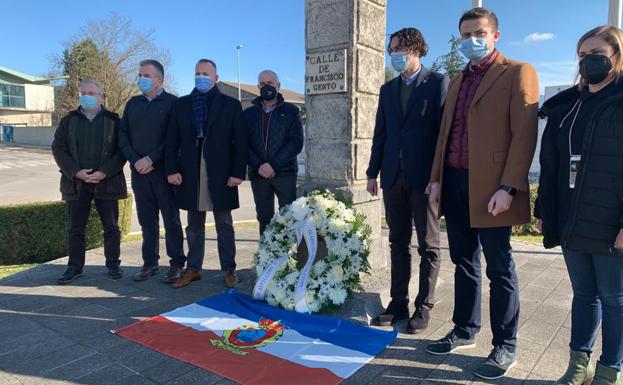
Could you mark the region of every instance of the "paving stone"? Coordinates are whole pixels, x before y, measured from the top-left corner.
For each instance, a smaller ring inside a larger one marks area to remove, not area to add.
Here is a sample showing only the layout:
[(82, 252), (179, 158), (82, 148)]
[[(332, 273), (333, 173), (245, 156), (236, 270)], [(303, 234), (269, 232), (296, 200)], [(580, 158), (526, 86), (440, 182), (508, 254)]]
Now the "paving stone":
[(191, 384), (212, 385), (217, 383), (223, 379), (223, 378), (217, 375), (207, 371), (199, 368), (195, 368), (195, 369), (176, 379), (175, 379), (168, 383), (171, 385), (187, 385)]
[(0, 371), (0, 384), (5, 385), (22, 385), (22, 382), (19, 381), (17, 377), (16, 377), (12, 374), (4, 371)]
[(570, 309), (557, 306), (553, 306), (547, 303), (543, 303), (534, 313), (530, 318), (535, 321), (542, 322), (556, 326), (561, 326), (569, 315), (570, 313)]
[(172, 380), (182, 376), (197, 368), (194, 366), (175, 359), (169, 359), (156, 365), (141, 371), (141, 375), (159, 383), (167, 384)]
[(539, 303), (543, 303), (550, 295), (552, 290), (542, 288), (537, 286), (532, 285), (528, 285), (522, 289), (521, 288), (520, 295), (520, 299)]
[(6, 368), (5, 362), (14, 358), (12, 357), (18, 355), (27, 356), (36, 356), (51, 352), (61, 347), (76, 344), (73, 340), (63, 336), (59, 333), (51, 329), (43, 328), (39, 325), (35, 329), (28, 333), (23, 335), (16, 334), (11, 337), (4, 340), (0, 348), (0, 368)]
[(140, 375), (136, 374), (134, 375), (128, 376), (123, 378), (119, 381), (114, 383), (114, 385), (157, 385), (158, 383), (148, 379)]
[(56, 379), (66, 379), (73, 380), (96, 372), (112, 364), (112, 360), (101, 354), (96, 353), (73, 361), (66, 364), (50, 370), (42, 374), (44, 377)]
[(530, 319), (520, 328), (518, 333), (518, 337), (528, 342), (546, 346), (549, 345), (559, 328), (548, 323), (531, 319)]
[(547, 348), (546, 346), (529, 342), (522, 339), (523, 338), (518, 338), (517, 347), (518, 361), (515, 368), (522, 371), (529, 373), (532, 371), (544, 352)]
[(37, 376), (77, 360), (88, 357), (96, 353), (92, 350), (76, 344), (67, 346), (59, 346), (58, 349), (42, 354), (33, 354), (33, 351), (26, 354), (21, 354), (21, 352), (15, 352), (8, 355), (0, 363), (3, 370), (9, 370), (16, 374), (30, 376)]
[(132, 356), (147, 349), (141, 345), (109, 332), (107, 333), (94, 336), (82, 340), (81, 344), (90, 348), (97, 352), (108, 356), (118, 362), (123, 362), (127, 357)]
[(543, 303), (552, 307), (556, 307), (560, 309), (566, 310), (570, 310), (572, 302), (572, 297), (568, 295), (564, 294), (560, 294), (554, 291), (547, 298)]
[(127, 377), (138, 374), (137, 373), (119, 364), (113, 364), (99, 369), (81, 377), (77, 378), (75, 382), (87, 385), (106, 385), (115, 383)]

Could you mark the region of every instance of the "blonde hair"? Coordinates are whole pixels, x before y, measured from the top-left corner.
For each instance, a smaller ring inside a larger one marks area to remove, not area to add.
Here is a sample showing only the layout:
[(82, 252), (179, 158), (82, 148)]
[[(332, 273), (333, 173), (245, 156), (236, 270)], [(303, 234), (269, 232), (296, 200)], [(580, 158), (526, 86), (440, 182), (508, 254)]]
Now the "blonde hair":
[[(586, 32), (579, 40), (576, 49), (576, 54), (579, 54), (580, 48), (585, 41), (594, 37), (600, 38), (613, 48), (614, 53), (619, 55), (616, 63), (613, 63), (613, 71), (617, 78), (623, 76), (623, 57), (622, 53), (623, 47), (623, 31), (618, 27), (610, 25), (603, 25)], [(586, 81), (582, 79), (578, 71), (576, 79), (580, 88), (582, 88), (587, 85)]]

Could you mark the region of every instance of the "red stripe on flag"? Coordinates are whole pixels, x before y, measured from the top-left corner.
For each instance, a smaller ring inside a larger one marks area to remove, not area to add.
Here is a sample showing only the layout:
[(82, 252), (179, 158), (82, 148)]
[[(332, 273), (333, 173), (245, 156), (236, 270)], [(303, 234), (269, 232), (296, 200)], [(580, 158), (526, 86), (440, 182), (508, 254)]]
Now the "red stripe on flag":
[(174, 322), (160, 316), (156, 316), (146, 320), (133, 324), (118, 330), (116, 334), (150, 348), (166, 355), (210, 371), (245, 385), (333, 385), (338, 384), (343, 380), (328, 369), (320, 368), (311, 368), (263, 352), (252, 348), (243, 350), (249, 354), (242, 356), (213, 345), (212, 340), (222, 341), (221, 337), (210, 331), (199, 331)]

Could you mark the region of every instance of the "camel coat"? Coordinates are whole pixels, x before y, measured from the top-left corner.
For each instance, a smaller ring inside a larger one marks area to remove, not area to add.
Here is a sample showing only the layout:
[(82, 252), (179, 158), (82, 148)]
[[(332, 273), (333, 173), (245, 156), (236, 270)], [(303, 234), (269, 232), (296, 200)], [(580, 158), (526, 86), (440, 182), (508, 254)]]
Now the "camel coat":
[[(539, 95), (537, 75), (533, 66), (511, 60), (499, 54), (485, 75), (477, 90), (469, 109), (467, 125), (468, 133), (469, 173), (469, 198), (471, 227), (478, 228), (510, 226), (530, 222), (529, 186), (527, 177), (534, 153), (538, 134), (538, 123), (537, 118)], [(462, 73), (452, 79), (449, 86), (430, 181), (439, 183), (443, 194), (443, 179), (446, 162), (447, 145), (451, 130), (458, 96), (463, 77)], [(519, 190), (508, 211), (495, 217), (488, 213), (488, 202), (501, 185), (511, 186)], [(443, 207), (439, 207), (439, 213), (443, 216)]]

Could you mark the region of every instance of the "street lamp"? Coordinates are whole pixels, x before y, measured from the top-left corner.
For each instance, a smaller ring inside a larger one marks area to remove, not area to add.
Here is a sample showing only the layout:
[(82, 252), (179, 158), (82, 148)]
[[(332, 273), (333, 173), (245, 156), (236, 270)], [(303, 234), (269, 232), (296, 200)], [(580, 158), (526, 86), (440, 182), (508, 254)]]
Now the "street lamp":
[(482, 0), (472, 0), (472, 4), (473, 8), (477, 8), (482, 7)]
[(609, 0), (609, 11), (608, 24), (621, 28), (622, 4), (622, 0)]
[(243, 45), (239, 44), (237, 46), (236, 44), (237, 53), (237, 57), (238, 77), (238, 100), (241, 101), (241, 94), (240, 75), (240, 49), (243, 48)]

